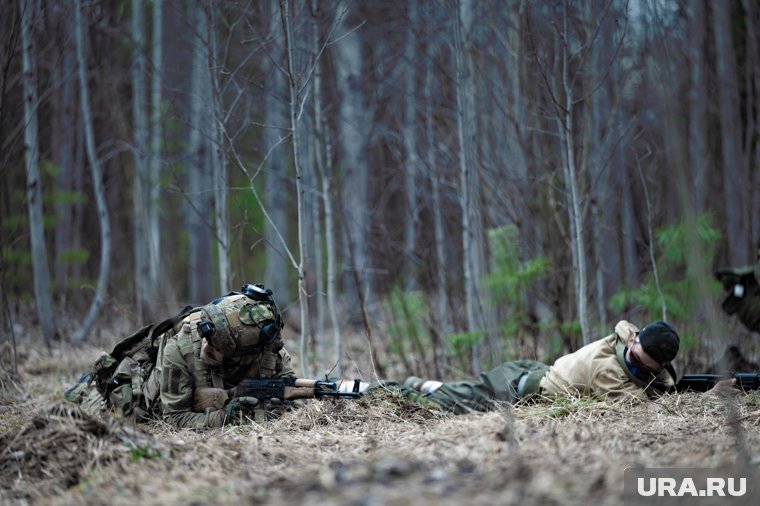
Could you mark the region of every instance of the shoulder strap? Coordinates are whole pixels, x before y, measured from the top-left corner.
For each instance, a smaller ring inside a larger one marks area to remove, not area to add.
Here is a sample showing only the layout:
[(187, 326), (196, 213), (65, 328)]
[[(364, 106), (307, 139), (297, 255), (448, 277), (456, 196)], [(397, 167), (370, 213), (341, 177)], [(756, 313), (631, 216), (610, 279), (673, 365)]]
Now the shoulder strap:
[(172, 328), (187, 316), (193, 312), (201, 309), (188, 305), (176, 315), (161, 322), (157, 325), (155, 327), (151, 333), (151, 345), (153, 345), (157, 337), (162, 335)]

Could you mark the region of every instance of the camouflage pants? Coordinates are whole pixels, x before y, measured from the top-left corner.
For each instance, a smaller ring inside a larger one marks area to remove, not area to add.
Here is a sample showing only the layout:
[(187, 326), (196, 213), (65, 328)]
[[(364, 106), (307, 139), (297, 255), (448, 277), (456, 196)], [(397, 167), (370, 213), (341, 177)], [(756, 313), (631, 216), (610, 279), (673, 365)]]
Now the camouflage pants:
[(546, 364), (531, 360), (518, 360), (504, 363), (489, 371), (481, 374), (479, 380), (463, 381), (445, 383), (431, 393), (420, 395), (419, 401), (435, 404), (459, 414), (475, 411), (487, 411), (502, 408), (504, 403), (513, 403), (518, 399), (517, 390), (519, 381), (524, 374), (528, 374), (524, 396), (538, 391), (538, 384), (549, 368)]

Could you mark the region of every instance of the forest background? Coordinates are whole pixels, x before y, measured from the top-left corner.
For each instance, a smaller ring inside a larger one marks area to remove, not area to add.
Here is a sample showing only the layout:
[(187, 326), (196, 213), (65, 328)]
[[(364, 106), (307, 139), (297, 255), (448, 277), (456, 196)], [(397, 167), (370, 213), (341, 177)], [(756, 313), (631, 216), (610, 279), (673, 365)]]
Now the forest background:
[(465, 1), (168, 0), (164, 1), (0, 0), (0, 273), (3, 364), (16, 365), (16, 343), (32, 346), (94, 341), (93, 331), (110, 344), (124, 330), (175, 314), (185, 304), (200, 305), (247, 282), (263, 282), (288, 315), (289, 347), (299, 355), (299, 373), (421, 374), (449, 378), (472, 374), (511, 358), (551, 359), (607, 334), (621, 317), (639, 323), (665, 318), (677, 328), (683, 340), (682, 364), (700, 368), (716, 359), (730, 343), (756, 354), (757, 340), (720, 312), (721, 290), (711, 274), (716, 267), (753, 264), (760, 237), (760, 6), (752, 0)]

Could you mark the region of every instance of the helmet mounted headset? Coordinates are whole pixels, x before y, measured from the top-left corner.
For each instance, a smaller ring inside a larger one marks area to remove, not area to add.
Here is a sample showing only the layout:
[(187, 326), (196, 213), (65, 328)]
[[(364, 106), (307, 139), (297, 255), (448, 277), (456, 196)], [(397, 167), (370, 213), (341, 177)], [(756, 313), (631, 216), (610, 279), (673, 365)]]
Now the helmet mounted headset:
[[(280, 337), (280, 331), (283, 327), (283, 322), (277, 304), (274, 299), (272, 290), (265, 287), (261, 284), (249, 284), (242, 285), (241, 293), (253, 301), (267, 303), (272, 308), (274, 315), (274, 321), (270, 320), (262, 325), (253, 317), (252, 322), (259, 330), (259, 343), (255, 348), (267, 348), (274, 344)], [(211, 343), (213, 337), (218, 337), (221, 342), (226, 342), (230, 338), (229, 329), (222, 325), (220, 329), (211, 321), (204, 318), (198, 324), (198, 331), (201, 337)], [(216, 309), (223, 315), (222, 311), (214, 306), (224, 298), (218, 298), (203, 308), (207, 312), (212, 312)], [(233, 353), (225, 349), (225, 355), (242, 355), (253, 350), (247, 347)], [(225, 336), (214, 336), (218, 332)], [(234, 295), (236, 292), (231, 292), (227, 295)]]

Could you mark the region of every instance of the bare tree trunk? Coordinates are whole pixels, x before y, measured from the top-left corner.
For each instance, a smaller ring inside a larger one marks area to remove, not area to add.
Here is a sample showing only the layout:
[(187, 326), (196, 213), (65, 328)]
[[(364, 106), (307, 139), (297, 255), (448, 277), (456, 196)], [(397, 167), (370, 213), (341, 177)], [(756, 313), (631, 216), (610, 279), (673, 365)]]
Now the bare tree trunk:
[(730, 2), (722, 0), (711, 2), (713, 14), (717, 65), (721, 135), (722, 167), (726, 221), (725, 227), (728, 250), (728, 260), (731, 265), (745, 265), (750, 262), (752, 249), (747, 240), (748, 235), (747, 186), (748, 176), (740, 155), (740, 135), (739, 98), (737, 84), (738, 78), (733, 40), (731, 33)]
[[(431, 186), (432, 208), (434, 227), (434, 238), (436, 257), (436, 311), (439, 328), (439, 332), (443, 335), (448, 335), (453, 331), (448, 306), (448, 293), (446, 279), (447, 266), (446, 249), (446, 240), (443, 222), (440, 188), (440, 179), (441, 175), (437, 166), (436, 151), (437, 141), (433, 126), (433, 71), (432, 64), (437, 45), (434, 41), (428, 16), (427, 26), (428, 30), (429, 52), (426, 59), (424, 88), (423, 89), (425, 105), (426, 149), (426, 161)], [(431, 11), (427, 15), (432, 16)]]
[[(574, 98), (572, 87), (569, 78), (569, 57), (566, 43), (561, 43), (561, 54), (560, 58), (562, 87), (565, 97), (564, 112), (557, 116), (558, 127), (565, 166), (564, 174), (568, 193), (571, 229), (571, 249), (575, 271), (576, 289), (578, 312), (584, 346), (590, 342), (590, 333), (587, 308), (588, 300), (586, 261), (584, 247), (584, 228), (580, 200), (581, 196), (578, 184), (578, 178), (575, 159), (573, 114)], [(568, 35), (568, 5), (565, 1), (563, 13), (563, 34)]]
[[(316, 312), (315, 338), (316, 352), (320, 365), (324, 362), (328, 356), (326, 341), (326, 311), (325, 296), (326, 292), (324, 270), (323, 245), (322, 219), (323, 213), (321, 207), (323, 203), (322, 197), (317, 190), (317, 184), (320, 184), (321, 177), (317, 172), (317, 166), (322, 162), (316, 161), (320, 154), (318, 150), (319, 142), (312, 137), (313, 141), (309, 143), (310, 150), (309, 163), (315, 170), (314, 192), (314, 197), (311, 205), (312, 213), (311, 241), (313, 260), (312, 275), (315, 283), (314, 287)], [(316, 135), (316, 128), (313, 133)]]
[(639, 282), (638, 267), (637, 269), (635, 245), (638, 238), (636, 231), (635, 220), (634, 216), (635, 212), (633, 198), (630, 191), (624, 191), (633, 185), (631, 173), (626, 172), (620, 186), (622, 190), (620, 193), (621, 197), (621, 243), (622, 251), (621, 253), (624, 273), (623, 278), (625, 285), (630, 288), (638, 286)]
[(132, 64), (132, 98), (134, 143), (133, 150), (135, 169), (133, 193), (133, 242), (135, 266), (135, 290), (138, 321), (143, 321), (150, 306), (149, 248), (148, 227), (150, 197), (148, 185), (148, 126), (146, 113), (145, 52), (144, 6), (142, 0), (132, 0), (132, 37), (133, 41)]
[[(597, 182), (589, 191), (591, 198), (589, 204), (591, 215), (590, 226), (592, 241), (591, 247), (594, 265), (596, 311), (598, 335), (606, 335), (608, 329), (606, 304), (607, 300), (605, 279), (608, 274), (608, 268), (605, 261), (606, 240), (604, 230), (608, 212), (614, 207), (608, 204), (610, 168), (606, 167), (605, 151), (609, 145), (608, 140), (610, 133), (605, 134), (605, 130), (612, 130), (604, 126), (604, 118), (609, 117), (610, 105), (608, 99), (613, 92), (597, 81), (607, 73), (607, 69), (614, 46), (610, 31), (605, 29), (597, 30), (586, 28), (585, 33), (586, 44), (591, 54), (591, 71), (584, 81), (584, 90), (594, 90), (598, 85), (600, 90), (592, 95), (585, 105), (584, 112), (585, 123), (582, 162), (581, 166), (586, 166), (590, 179)], [(586, 3), (584, 11), (583, 20), (585, 27), (593, 27), (606, 13), (602, 10), (609, 9), (609, 4)]]
[[(316, 328), (315, 335), (317, 360), (319, 364), (316, 369), (321, 369), (329, 357), (326, 335), (326, 310), (325, 295), (326, 291), (324, 271), (322, 217), (326, 213), (321, 213), (320, 202), (324, 208), (325, 198), (319, 191), (317, 187), (321, 184), (324, 190), (324, 178), (325, 172), (323, 156), (324, 134), (323, 122), (321, 107), (321, 63), (316, 60), (313, 74), (312, 89), (314, 106), (311, 121), (312, 132), (309, 152), (310, 162), (314, 168), (312, 172), (313, 180), (313, 200), (312, 239), (314, 263), (313, 274), (315, 280)], [(318, 19), (313, 16), (309, 25), (311, 49), (314, 55), (320, 52), (320, 33)], [(312, 12), (317, 12), (319, 8), (318, 0), (308, 0)]]
[(189, 194), (187, 216), (188, 222), (189, 244), (188, 296), (191, 303), (196, 304), (210, 300), (212, 291), (210, 277), (211, 267), (211, 242), (213, 228), (210, 222), (213, 192), (209, 191), (210, 183), (209, 172), (210, 158), (207, 127), (213, 118), (208, 115), (209, 110), (210, 88), (207, 50), (203, 40), (208, 32), (205, 13), (199, 9), (191, 14), (194, 19), (193, 58), (191, 92), (191, 126), (189, 146), (189, 161), (188, 180)]
[(296, 175), (296, 189), (298, 216), (299, 257), (298, 272), (299, 279), (298, 288), (298, 297), (301, 308), (301, 327), (300, 346), (302, 373), (304, 377), (310, 377), (307, 351), (307, 347), (310, 337), (308, 296), (306, 283), (305, 260), (308, 255), (306, 248), (306, 219), (304, 206), (303, 185), (303, 171), (301, 164), (299, 117), (299, 109), (302, 99), (300, 90), (302, 86), (299, 76), (296, 72), (294, 59), (294, 43), (290, 15), (290, 0), (283, 0), (280, 5), (280, 9), (285, 35), (285, 44), (287, 59), (290, 96), (290, 124), (292, 131), (292, 137), (293, 157)]
[[(477, 186), (477, 173), (473, 165), (470, 142), (473, 138), (473, 127), (468, 95), (470, 95), (469, 81), (466, 71), (467, 50), (463, 35), (463, 17), (469, 15), (466, 11), (469, 7), (469, 0), (459, 0), (456, 5), (454, 24), (454, 58), (456, 77), (456, 117), (459, 146), (460, 204), (462, 215), (463, 270), (467, 326), (466, 332), (476, 332), (483, 329), (481, 323), (477, 316), (478, 298), (477, 288), (478, 274), (475, 246), (476, 236), (475, 230), (478, 225), (474, 217), (475, 206), (479, 206)], [(479, 374), (481, 370), (480, 351), (480, 344), (477, 340), (471, 345), (473, 374)]]
[(754, 118), (751, 123), (755, 127), (747, 133), (753, 136), (755, 140), (746, 146), (749, 151), (754, 147), (754, 153), (749, 152), (750, 183), (749, 208), (755, 211), (750, 214), (750, 221), (749, 226), (752, 239), (752, 246), (760, 248), (760, 218), (757, 211), (760, 207), (760, 142), (756, 139), (760, 139), (760, 25), (760, 6), (751, 0), (742, 0), (742, 5), (744, 6), (748, 40), (747, 45), (748, 53), (747, 74), (754, 86)]
[(524, 87), (526, 87), (524, 46), (522, 39), (524, 7), (524, 2), (518, 2), (517, 9), (509, 5), (509, 23), (512, 28), (508, 36), (508, 46), (504, 52), (505, 70), (510, 77), (508, 85), (508, 106), (512, 116), (504, 120), (508, 123), (505, 147), (508, 151), (510, 170), (516, 179), (514, 199), (520, 204), (515, 206), (515, 222), (525, 245), (521, 247), (521, 252), (527, 258), (541, 254), (540, 227), (528, 223), (530, 209), (529, 204), (532, 200), (534, 192), (530, 184), (529, 176), (530, 165), (527, 158), (524, 138), (525, 134), (524, 127), (527, 123), (528, 119)]
[(35, 301), (43, 337), (49, 350), (53, 339), (57, 338), (58, 332), (50, 286), (50, 278), (44, 232), (42, 196), (42, 183), (40, 175), (37, 108), (38, 104), (36, 62), (35, 48), (33, 43), (32, 20), (34, 9), (32, 1), (23, 1), (19, 3), (21, 11), (21, 31), (24, 104), (24, 140), (27, 181), (27, 198), (32, 256)]
[[(58, 167), (56, 182), (58, 189), (72, 191), (75, 138), (76, 129), (71, 127), (77, 123), (75, 110), (76, 104), (76, 75), (74, 71), (76, 67), (76, 59), (74, 46), (70, 39), (72, 21), (70, 15), (70, 8), (66, 8), (61, 16), (61, 22), (64, 26), (63, 30), (63, 64), (56, 67), (60, 70), (61, 87), (56, 114), (58, 120), (53, 134), (56, 140), (53, 147), (55, 151), (55, 160)], [(65, 299), (67, 292), (67, 284), (70, 273), (70, 268), (64, 257), (66, 252), (72, 248), (73, 205), (60, 199), (56, 204), (55, 251), (55, 267), (54, 272), (55, 284), (59, 300), (65, 308)]]
[[(353, 251), (355, 256), (351, 262), (358, 271), (356, 278), (349, 272), (344, 284), (344, 294), (351, 300), (358, 300), (357, 289), (367, 294), (372, 294), (372, 278), (369, 271), (370, 263), (367, 238), (369, 227), (368, 193), (369, 168), (365, 154), (368, 132), (366, 106), (361, 87), (364, 80), (362, 69), (362, 44), (358, 32), (345, 21), (342, 27), (346, 35), (336, 46), (336, 75), (340, 98), (338, 129), (340, 152), (340, 162), (344, 171), (342, 179), (343, 218), (345, 222), (346, 236), (346, 252)], [(359, 287), (355, 286), (354, 279), (358, 279)], [(350, 304), (350, 308), (357, 308), (356, 304)], [(364, 297), (369, 302), (372, 296)], [(344, 256), (349, 259), (349, 253)]]
[[(18, 369), (17, 342), (14, 328), (4, 280), (5, 267), (2, 254), (0, 257), (0, 330), (4, 336), (9, 336), (10, 344), (9, 354), (10, 370), (13, 375), (18, 375)], [(5, 354), (3, 351), (0, 355), (0, 365), (1, 367), (5, 359)]]
[[(172, 228), (181, 227), (187, 235), (187, 247), (179, 257), (172, 254), (175, 238), (164, 231), (153, 242), (160, 259), (166, 259), (164, 263), (159, 260), (158, 285), (160, 296), (154, 303), (162, 304), (166, 312), (175, 310), (169, 304), (199, 304), (207, 302), (190, 294), (189, 265), (190, 261), (192, 236), (204, 232), (191, 226), (199, 226), (191, 203), (199, 196), (191, 194), (190, 187), (197, 169), (190, 145), (193, 139), (192, 106), (196, 98), (192, 91), (195, 44), (198, 34), (194, 27), (197, 2), (185, 0), (153, 0), (162, 4), (162, 61), (160, 66), (161, 82), (162, 108), (165, 112), (166, 122), (162, 134), (162, 156), (165, 161), (165, 169), (168, 173), (163, 179), (168, 179), (172, 173), (171, 167), (181, 165), (183, 170), (177, 176), (177, 180), (185, 193), (177, 205), (182, 207), (175, 213), (169, 206), (165, 210), (166, 222), (161, 215), (157, 217), (159, 230), (163, 225)], [(163, 203), (170, 204), (169, 192), (158, 201), (156, 212), (160, 210)], [(154, 195), (158, 197), (161, 190), (158, 185), (153, 187)], [(171, 279), (173, 272), (185, 274)]]
[[(84, 123), (81, 119), (81, 104), (75, 112), (74, 118), (76, 121), (73, 125), (75, 139), (72, 184), (73, 191), (83, 195), (85, 190), (85, 185), (87, 177)], [(71, 247), (75, 249), (83, 249), (84, 222), (85, 206), (81, 201), (74, 205), (72, 220), (72, 228)], [(83, 275), (83, 263), (77, 262), (71, 265), (70, 276), (75, 279), (81, 279)], [(75, 80), (77, 86), (79, 81), (76, 59), (73, 69)], [(72, 16), (70, 25), (71, 33), (75, 33), (75, 16)], [(76, 42), (72, 41), (76, 58)]]
[[(265, 98), (264, 109), (265, 122), (264, 137), (265, 151), (269, 157), (264, 183), (265, 189), (265, 201), (272, 220), (264, 223), (264, 239), (266, 246), (266, 264), (264, 276), (264, 283), (273, 290), (283, 305), (290, 301), (287, 278), (290, 267), (278, 237), (287, 237), (289, 220), (288, 211), (289, 205), (288, 192), (284, 191), (284, 183), (288, 175), (286, 171), (286, 151), (284, 146), (279, 146), (285, 133), (286, 117), (284, 102), (286, 94), (285, 81), (282, 70), (274, 63), (284, 58), (283, 39), (273, 36), (270, 45), (271, 56), (265, 59), (266, 72), (265, 83), (267, 94)], [(279, 0), (269, 0), (269, 28), (271, 33), (276, 34), (282, 29), (280, 16), (276, 15), (279, 9)]]
[(343, 377), (342, 355), (343, 351), (342, 339), (337, 312), (337, 282), (334, 210), (332, 180), (333, 182), (333, 150), (332, 139), (328, 138), (329, 131), (322, 110), (321, 67), (317, 67), (314, 77), (313, 85), (314, 93), (314, 111), (315, 133), (316, 167), (321, 184), (324, 213), (325, 242), (327, 261), (327, 307), (333, 334), (333, 358), (336, 376)]
[(153, 0), (152, 53), (151, 105), (149, 169), (149, 188), (150, 196), (148, 216), (149, 242), (149, 296), (154, 303), (158, 296), (161, 250), (160, 207), (161, 188), (162, 140), (163, 131), (161, 121), (162, 111), (163, 33), (163, 0)]
[(220, 87), (218, 77), (218, 70), (215, 16), (215, 5), (212, 1), (206, 5), (207, 13), (207, 38), (208, 64), (211, 96), (209, 97), (212, 110), (210, 115), (211, 125), (211, 157), (212, 177), (214, 192), (214, 211), (218, 261), (219, 281), (219, 289), (218, 293), (223, 294), (228, 292), (231, 288), (230, 246), (227, 196), (228, 188), (228, 174), (224, 144), (224, 114)]
[(82, 343), (94, 325), (100, 310), (105, 301), (105, 297), (110, 269), (110, 259), (111, 237), (108, 209), (105, 201), (101, 167), (97, 155), (93, 125), (90, 110), (89, 95), (86, 74), (86, 61), (84, 55), (84, 29), (82, 19), (81, 0), (76, 0), (75, 7), (75, 33), (80, 91), (80, 102), (85, 134), (86, 149), (90, 165), (99, 223), (101, 234), (101, 255), (98, 279), (95, 295), (82, 324), (73, 339), (75, 343)]
[(668, 322), (667, 311), (667, 303), (665, 299), (660, 280), (659, 271), (655, 254), (655, 244), (652, 223), (652, 208), (647, 183), (640, 165), (640, 162), (637, 158), (636, 162), (643, 190), (647, 213), (647, 233), (649, 257), (651, 265), (656, 288), (660, 299), (662, 313), (662, 320)]
[(689, 108), (689, 159), (691, 170), (691, 192), (694, 196), (696, 215), (705, 210), (707, 189), (705, 182), (706, 169), (709, 165), (709, 156), (706, 126), (708, 101), (707, 80), (704, 69), (706, 29), (705, 18), (705, 3), (701, 0), (695, 0), (687, 3), (688, 28), (689, 32), (689, 44), (688, 48), (690, 71), (690, 81), (688, 98)]
[(336, 368), (336, 374), (343, 375), (342, 361), (343, 348), (341, 331), (337, 313), (338, 308), (337, 289), (337, 265), (335, 239), (335, 223), (333, 199), (332, 174), (332, 148), (331, 141), (325, 140), (325, 148), (327, 153), (325, 157), (325, 171), (322, 181), (322, 189), (325, 213), (325, 232), (327, 263), (327, 305), (333, 332), (333, 355)]
[[(405, 74), (404, 92), (403, 135), (406, 156), (404, 176), (407, 214), (404, 223), (404, 257), (405, 261), (404, 278), (404, 283), (406, 290), (414, 290), (416, 286), (416, 231), (419, 219), (417, 196), (417, 176), (419, 161), (417, 139), (417, 75), (415, 60), (417, 56), (416, 45), (417, 41), (415, 29), (408, 29), (405, 51), (405, 56), (407, 67)], [(418, 2), (409, 2), (407, 6), (409, 11), (408, 17), (410, 27), (418, 26)]]

